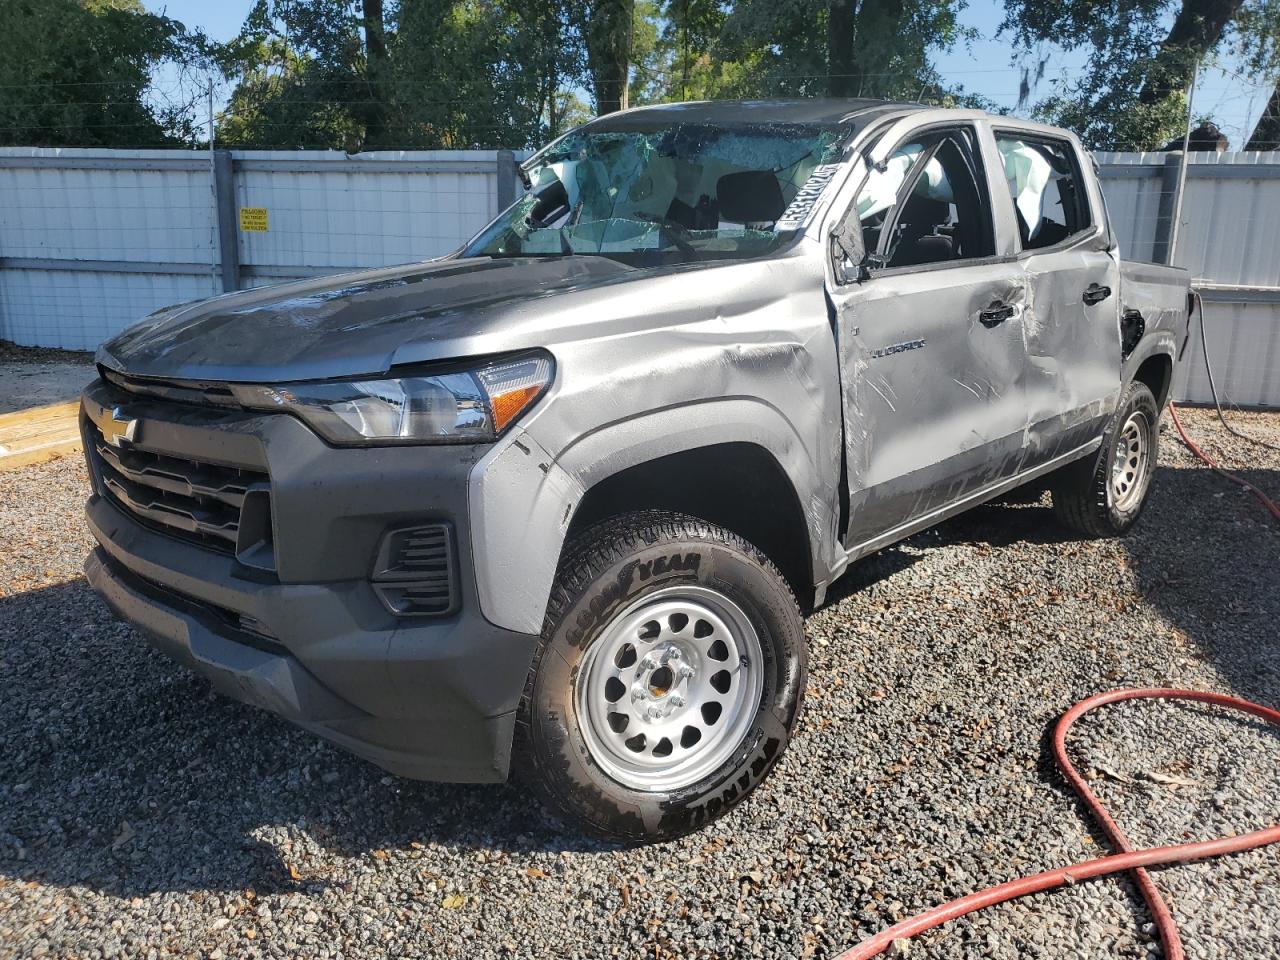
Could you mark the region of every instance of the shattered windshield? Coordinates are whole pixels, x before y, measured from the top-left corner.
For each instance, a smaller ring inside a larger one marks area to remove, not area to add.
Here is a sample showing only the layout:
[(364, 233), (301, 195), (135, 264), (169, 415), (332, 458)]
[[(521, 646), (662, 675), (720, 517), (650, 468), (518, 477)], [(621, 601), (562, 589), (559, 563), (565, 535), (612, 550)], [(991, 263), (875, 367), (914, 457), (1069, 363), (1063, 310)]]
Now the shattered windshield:
[(575, 131), (553, 144), (528, 168), (529, 192), (465, 249), (463, 256), (515, 257), (584, 254), (602, 255), (637, 264), (762, 256), (775, 250), (799, 227), (836, 170), (849, 127), (809, 124), (715, 124), (680, 123), (648, 131), (605, 132)]

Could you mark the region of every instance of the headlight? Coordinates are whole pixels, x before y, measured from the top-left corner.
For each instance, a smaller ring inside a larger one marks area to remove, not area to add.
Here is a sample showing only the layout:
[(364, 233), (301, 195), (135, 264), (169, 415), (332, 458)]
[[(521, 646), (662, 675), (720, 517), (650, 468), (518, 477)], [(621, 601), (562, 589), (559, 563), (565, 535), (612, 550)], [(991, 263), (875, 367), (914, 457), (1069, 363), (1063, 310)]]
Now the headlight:
[(540, 353), (450, 372), (402, 376), (394, 378), (231, 387), (239, 403), (248, 408), (289, 412), (304, 420), (326, 439), (335, 444), (484, 442), (493, 440), (541, 395), (553, 378), (551, 357)]

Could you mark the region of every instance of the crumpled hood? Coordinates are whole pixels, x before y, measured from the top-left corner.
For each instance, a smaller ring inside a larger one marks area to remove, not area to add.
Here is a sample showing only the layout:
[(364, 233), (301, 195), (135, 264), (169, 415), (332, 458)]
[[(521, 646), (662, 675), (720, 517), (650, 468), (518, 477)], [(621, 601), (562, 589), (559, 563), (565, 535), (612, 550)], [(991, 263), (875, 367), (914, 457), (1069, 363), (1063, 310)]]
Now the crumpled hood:
[(191, 380), (276, 382), (380, 373), (393, 366), (539, 345), (525, 340), (540, 326), (529, 315), (552, 312), (551, 294), (590, 290), (664, 272), (630, 267), (602, 257), (511, 259), (451, 259), (382, 268), (255, 289), (165, 308), (103, 344), (97, 359), (108, 367), (134, 375)]

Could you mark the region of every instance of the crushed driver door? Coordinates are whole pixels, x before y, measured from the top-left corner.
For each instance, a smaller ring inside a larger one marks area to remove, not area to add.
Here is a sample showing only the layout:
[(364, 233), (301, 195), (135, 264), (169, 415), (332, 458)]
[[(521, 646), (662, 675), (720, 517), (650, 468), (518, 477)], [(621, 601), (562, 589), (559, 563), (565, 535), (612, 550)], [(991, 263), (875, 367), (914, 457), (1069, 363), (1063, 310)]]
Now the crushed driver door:
[(1026, 361), (1022, 324), (1026, 299), (1025, 276), (1006, 242), (999, 242), (990, 202), (991, 188), (981, 146), (991, 135), (974, 122), (913, 129), (873, 148), (862, 185), (843, 191), (846, 206), (834, 205), (837, 222), (854, 225), (853, 244), (869, 255), (863, 264), (834, 265), (829, 287), (840, 350), (849, 510), (845, 545), (852, 558), (873, 549), (1020, 470), (1026, 423), (1021, 379)]

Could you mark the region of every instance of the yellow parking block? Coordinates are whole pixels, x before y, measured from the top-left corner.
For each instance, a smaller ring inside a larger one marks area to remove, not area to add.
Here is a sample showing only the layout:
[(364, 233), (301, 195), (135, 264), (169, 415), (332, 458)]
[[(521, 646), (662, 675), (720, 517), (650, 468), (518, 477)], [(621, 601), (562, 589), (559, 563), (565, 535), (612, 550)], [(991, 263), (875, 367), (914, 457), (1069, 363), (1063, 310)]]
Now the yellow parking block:
[(0, 414), (0, 470), (11, 470), (77, 452), (81, 446), (78, 422), (79, 402), (74, 401)]

